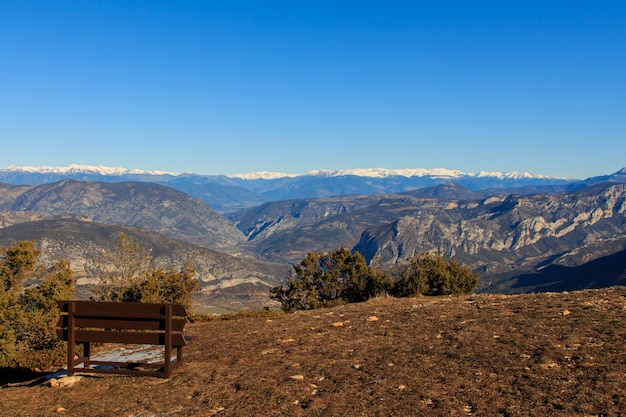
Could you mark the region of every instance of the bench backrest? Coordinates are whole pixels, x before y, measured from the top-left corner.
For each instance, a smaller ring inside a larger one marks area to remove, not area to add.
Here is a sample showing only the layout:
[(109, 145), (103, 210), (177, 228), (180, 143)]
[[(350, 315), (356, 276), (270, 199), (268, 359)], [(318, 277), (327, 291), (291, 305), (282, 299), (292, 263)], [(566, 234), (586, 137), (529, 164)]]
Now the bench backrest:
[(185, 346), (185, 340), (182, 334), (185, 325), (187, 312), (184, 306), (179, 304), (148, 303), (99, 302), (87, 301), (57, 301), (62, 314), (58, 323), (57, 334), (61, 340), (77, 343), (93, 342), (143, 344)]

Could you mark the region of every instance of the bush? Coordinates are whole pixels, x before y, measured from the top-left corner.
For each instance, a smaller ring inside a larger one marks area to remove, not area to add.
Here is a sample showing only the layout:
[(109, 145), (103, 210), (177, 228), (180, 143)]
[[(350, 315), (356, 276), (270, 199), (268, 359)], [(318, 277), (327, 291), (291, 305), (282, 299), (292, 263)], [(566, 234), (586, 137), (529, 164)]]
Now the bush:
[[(72, 298), (75, 288), (73, 272), (66, 261), (61, 261), (47, 268), (38, 265), (39, 250), (37, 250), (34, 241), (21, 241), (8, 248), (3, 248), (0, 252), (0, 274), (2, 281), (0, 288), (0, 366), (33, 368), (47, 366), (62, 359), (65, 353), (64, 346), (56, 337), (56, 326), (60, 313), (56, 304), (56, 300)], [(26, 281), (36, 281), (40, 284), (24, 288)]]
[(270, 298), (279, 301), (284, 311), (307, 310), (347, 303), (365, 301), (376, 296), (387, 294), (397, 297), (411, 297), (419, 295), (444, 295), (472, 293), (478, 282), (479, 276), (467, 267), (461, 265), (455, 260), (428, 253), (414, 256), (406, 262), (384, 273), (377, 267), (367, 265), (362, 255), (358, 252), (352, 253), (344, 248), (331, 252), (310, 253), (297, 265), (293, 265), (294, 271), (286, 286), (274, 287), (270, 289)]
[(455, 260), (432, 254), (425, 253), (416, 255), (398, 267), (391, 273), (396, 277), (391, 294), (398, 297), (410, 297), (418, 295), (438, 295), (467, 294), (472, 293), (478, 283), (479, 275), (473, 272), (466, 266), (462, 266)]
[[(34, 241), (20, 241), (10, 247), (0, 249), (0, 367), (23, 368), (44, 368), (54, 363), (61, 363), (66, 353), (65, 345), (57, 339), (56, 327), (60, 314), (56, 301), (73, 298), (75, 289), (74, 275), (69, 264), (63, 260), (47, 267), (39, 263), (39, 252)], [(98, 291), (100, 300), (181, 303), (190, 307), (193, 293), (200, 288), (194, 277), (194, 270), (187, 264), (179, 271), (171, 267), (166, 269), (154, 265), (133, 239), (122, 234), (119, 238), (117, 251), (112, 252), (120, 262), (108, 264), (111, 268), (101, 270), (104, 284)]]
[(153, 302), (178, 303), (191, 307), (193, 294), (199, 290), (199, 283), (194, 278), (194, 271), (188, 264), (183, 270), (178, 271), (171, 267), (167, 269), (159, 268), (153, 268), (145, 272), (143, 279), (137, 280), (124, 290), (119, 301), (130, 302)]
[(335, 305), (347, 302), (355, 302), (364, 301), (374, 296), (387, 292), (391, 286), (385, 275), (377, 269), (367, 265), (362, 255), (358, 252), (352, 253), (343, 247), (333, 252), (310, 253), (297, 265), (293, 265), (294, 271), (291, 278), (286, 287), (273, 287), (270, 291), (270, 298), (280, 302), (284, 311), (306, 310)]
[(98, 260), (94, 261), (95, 270), (101, 282), (93, 287), (95, 298), (102, 301), (139, 302), (154, 302), (181, 303), (190, 309), (192, 302), (192, 295), (200, 289), (198, 281), (194, 279), (195, 272), (190, 264), (186, 264), (179, 271), (172, 267), (164, 268), (154, 263), (148, 251), (144, 249), (131, 237), (120, 232), (115, 247), (109, 252), (103, 252)]

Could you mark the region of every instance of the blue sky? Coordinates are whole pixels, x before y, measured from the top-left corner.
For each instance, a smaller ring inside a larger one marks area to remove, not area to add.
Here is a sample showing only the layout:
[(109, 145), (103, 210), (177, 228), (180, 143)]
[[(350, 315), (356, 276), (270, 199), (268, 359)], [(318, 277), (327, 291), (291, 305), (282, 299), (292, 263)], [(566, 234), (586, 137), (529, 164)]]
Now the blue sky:
[(0, 2), (0, 167), (83, 164), (207, 174), (226, 174), (266, 171), (301, 173), (316, 169), (391, 168), (445, 168), (466, 171), (522, 171), (574, 178), (608, 174), (626, 166), (626, 3), (619, 1), (342, 1), (132, 1), (48, 1), (7, 0)]

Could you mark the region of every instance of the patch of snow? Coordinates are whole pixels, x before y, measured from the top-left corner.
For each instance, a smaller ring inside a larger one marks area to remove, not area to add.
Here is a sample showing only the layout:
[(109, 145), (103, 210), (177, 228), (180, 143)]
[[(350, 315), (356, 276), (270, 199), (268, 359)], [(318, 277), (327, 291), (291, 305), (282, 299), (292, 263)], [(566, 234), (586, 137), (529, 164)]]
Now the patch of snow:
[[(111, 349), (105, 352), (101, 352), (96, 355), (91, 356), (91, 361), (122, 362), (144, 362), (149, 363), (162, 361), (164, 358), (165, 347), (152, 345), (129, 345), (129, 346)], [(175, 350), (173, 350), (174, 355), (171, 357), (175, 359)]]
[(481, 171), (476, 174), (469, 174), (479, 178), (483, 178), (487, 177), (494, 178), (520, 179), (553, 179), (555, 178), (550, 176), (539, 174), (534, 174), (526, 172), (517, 172), (513, 171), (509, 172), (489, 172)]
[(300, 174), (291, 174), (276, 172), (261, 171), (259, 172), (245, 173), (239, 174), (235, 174), (227, 175), (227, 177), (232, 178), (238, 178), (246, 180), (264, 179), (267, 180), (277, 179), (284, 178), (291, 178), (298, 177)]
[(176, 176), (180, 174), (163, 171), (157, 171), (134, 169), (129, 169), (118, 167), (95, 166), (75, 164), (72, 164), (64, 167), (54, 166), (40, 166), (36, 167), (30, 166), (24, 166), (20, 167), (11, 165), (7, 168), (3, 169), (3, 171), (13, 171), (31, 173), (57, 174), (80, 173), (88, 173), (106, 175), (148, 174), (149, 175), (171, 175)]
[[(397, 176), (410, 177), (427, 177), (451, 179), (464, 177), (512, 179), (547, 179), (556, 178), (545, 175), (522, 172), (491, 172), (481, 171), (476, 174), (461, 171), (442, 168), (425, 169), (421, 168), (394, 169), (376, 168), (358, 168), (343, 170), (313, 170), (303, 174), (293, 174), (277, 172), (263, 171), (225, 175), (226, 177), (247, 180), (255, 180), (260, 179), (269, 180), (285, 178), (294, 178), (304, 176), (332, 177), (349, 176), (354, 176), (376, 178), (383, 178)], [(182, 174), (163, 171), (132, 169), (117, 167), (96, 166), (72, 164), (65, 167), (41, 166), (37, 167), (27, 166), (11, 166), (0, 170), (29, 173), (58, 174), (64, 174), (81, 173), (107, 175), (165, 175), (178, 176)], [(191, 174), (189, 171), (183, 174)]]
[(538, 179), (549, 179), (554, 177), (538, 174), (533, 174), (526, 172), (488, 172), (482, 171), (477, 174), (443, 168), (436, 168), (430, 169), (418, 168), (396, 169), (374, 168), (366, 169), (334, 170), (317, 170), (309, 171), (306, 175), (325, 177), (334, 177), (351, 175), (355, 176), (375, 178), (383, 178), (395, 176), (401, 176), (409, 178), (414, 177), (426, 177), (452, 179), (456, 178), (469, 177), (488, 178), (529, 179), (533, 178)]
[[(91, 361), (122, 362), (137, 362), (148, 363), (163, 362), (165, 354), (165, 346), (145, 345), (126, 345), (123, 347), (113, 347), (107, 351), (103, 351), (91, 356)], [(49, 380), (53, 378), (60, 378), (67, 375), (67, 368), (47, 375), (42, 378), (44, 380)], [(102, 369), (113, 369), (109, 366), (102, 366), (98, 365), (92, 367)], [(176, 350), (173, 349), (171, 360), (176, 361)], [(84, 367), (84, 363), (77, 367), (78, 369)]]
[(418, 168), (414, 169), (396, 169), (374, 168), (366, 168), (362, 169), (336, 170), (313, 170), (304, 175), (328, 177), (333, 177), (351, 175), (356, 176), (376, 178), (384, 178), (393, 176), (416, 177), (431, 176), (435, 177), (456, 178), (467, 175), (460, 171), (441, 168), (429, 169)]

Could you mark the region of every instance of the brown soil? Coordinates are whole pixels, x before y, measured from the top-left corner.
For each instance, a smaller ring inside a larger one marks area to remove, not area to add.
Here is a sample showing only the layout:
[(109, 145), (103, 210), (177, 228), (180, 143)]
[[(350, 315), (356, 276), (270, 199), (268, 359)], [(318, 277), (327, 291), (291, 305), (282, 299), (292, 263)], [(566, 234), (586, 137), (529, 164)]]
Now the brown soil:
[(382, 298), (364, 303), (279, 316), (269, 319), (262, 317), (189, 324), (187, 334), (195, 337), (184, 353), (186, 362), (170, 380), (145, 377), (89, 375), (70, 387), (51, 387), (45, 384), (27, 386), (14, 383), (0, 389), (0, 415), (5, 416), (71, 415), (76, 416), (465, 416), (626, 416), (626, 288), (611, 289), (555, 294), (506, 296), (494, 295), (404, 299)]

